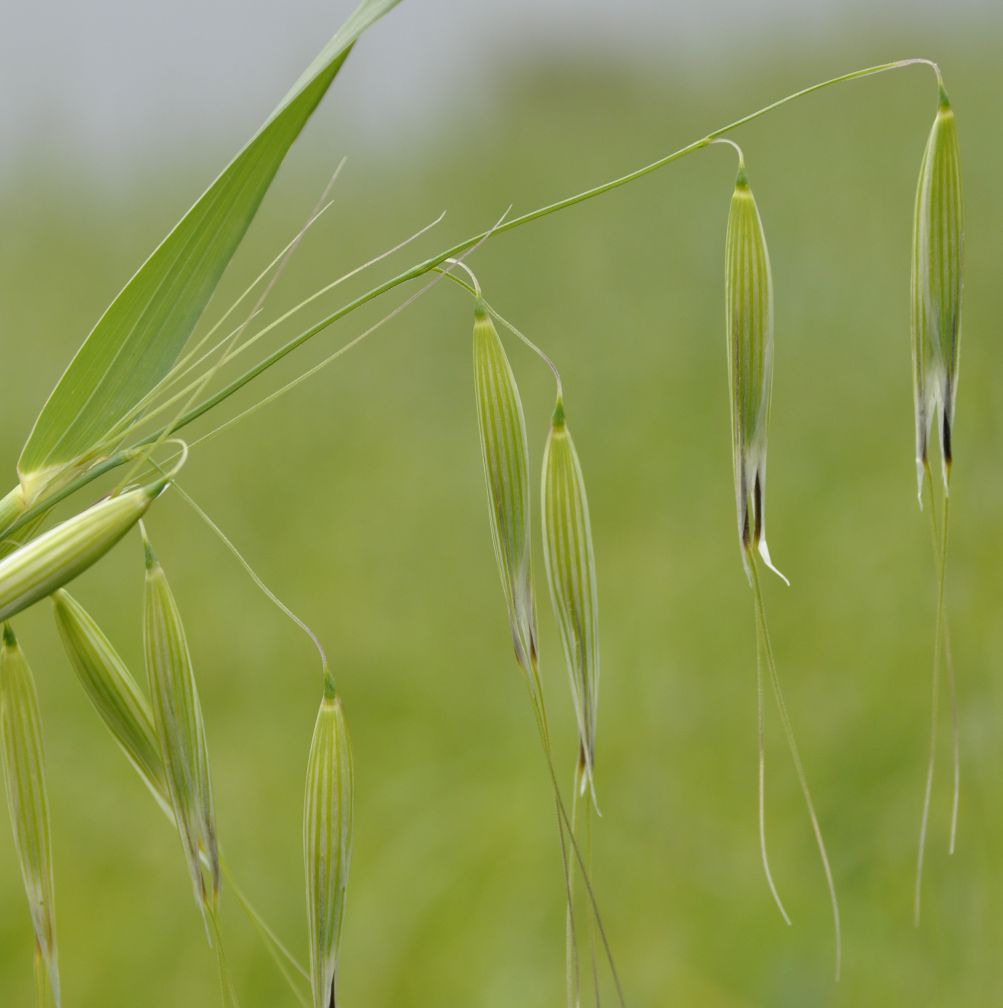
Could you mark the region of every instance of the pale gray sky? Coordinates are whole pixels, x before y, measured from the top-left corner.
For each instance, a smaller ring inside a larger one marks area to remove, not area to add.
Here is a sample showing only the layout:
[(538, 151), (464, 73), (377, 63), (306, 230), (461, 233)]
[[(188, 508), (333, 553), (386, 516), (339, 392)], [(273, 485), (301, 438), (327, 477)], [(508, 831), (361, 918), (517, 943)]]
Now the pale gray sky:
[[(0, 34), (0, 173), (42, 143), (84, 170), (119, 170), (168, 155), (182, 139), (218, 142), (226, 155), (248, 135), (354, 5), (353, 0), (3, 0)], [(666, 63), (691, 76), (712, 75), (718, 61), (776, 53), (778, 42), (809, 53), (833, 33), (861, 37), (861, 58), (871, 57), (866, 37), (878, 27), (892, 33), (898, 25), (911, 40), (966, 20), (968, 24), (998, 8), (998, 0), (799, 0), (703, 0), (699, 4), (677, 0), (406, 0), (361, 42), (338, 85), (339, 115), (352, 117), (356, 139), (379, 140), (407, 131), (420, 132), (456, 110), (477, 107), (529, 58), (579, 50), (621, 53), (632, 60)], [(882, 52), (880, 58), (906, 54)]]

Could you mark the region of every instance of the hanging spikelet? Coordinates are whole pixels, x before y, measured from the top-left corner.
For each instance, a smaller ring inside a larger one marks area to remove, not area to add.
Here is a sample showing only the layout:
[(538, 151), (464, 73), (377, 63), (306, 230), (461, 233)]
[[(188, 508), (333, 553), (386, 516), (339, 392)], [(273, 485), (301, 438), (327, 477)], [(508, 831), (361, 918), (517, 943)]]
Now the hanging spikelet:
[(766, 539), (765, 512), (767, 433), (773, 374), (773, 298), (771, 268), (760, 216), (742, 163), (739, 171), (729, 213), (726, 243), (726, 323), (731, 396), (734, 471), (740, 540), (743, 548), (743, 562), (749, 574), (749, 551), (758, 551), (765, 563), (781, 577), (771, 561)]
[(0, 620), (6, 620), (69, 582), (106, 554), (142, 517), (150, 505), (169, 483), (165, 478), (147, 487), (142, 487), (105, 499), (56, 526), (0, 560)]
[(835, 936), (835, 972), (838, 980), (841, 968), (842, 947), (840, 913), (835, 883), (822, 831), (780, 683), (769, 632), (759, 570), (759, 558), (784, 580), (788, 580), (773, 566), (765, 538), (765, 502), (767, 433), (773, 373), (773, 296), (771, 270), (761, 219), (750, 188), (741, 151), (734, 143), (739, 156), (739, 169), (730, 209), (726, 241), (726, 314), (731, 401), (734, 472), (743, 563), (753, 591), (757, 638), (758, 789), (760, 853), (767, 882), (783, 919), (791, 923), (774, 881), (767, 850), (765, 823), (765, 718), (762, 675), (766, 671), (811, 824), (829, 892)]
[(153, 716), (148, 700), (108, 638), (84, 608), (66, 590), (59, 590), (52, 596), (55, 620), (68, 657), (94, 707), (128, 758), (157, 800), (169, 810), (167, 788)]
[[(0, 649), (0, 734), (7, 799), (18, 857), (36, 940), (36, 954), (46, 970), (35, 976), (42, 985), (46, 976), (56, 1005), (60, 1005), (60, 985), (57, 958), (54, 901), (54, 878), (48, 802), (45, 780), (41, 728), (36, 691), (31, 671), (9, 624), (3, 624), (3, 645)], [(45, 1004), (44, 990), (39, 989), (39, 1004)]]
[[(163, 570), (147, 540), (144, 639), (152, 709), (170, 803), (185, 853), (197, 904), (204, 917), (209, 935), (214, 933), (220, 883), (220, 864), (204, 722), (187, 641), (179, 611)], [(204, 855), (208, 879), (202, 869)]]
[(313, 1008), (334, 1008), (336, 1001), (338, 951), (351, 856), (353, 784), (351, 747), (340, 700), (331, 688), (326, 690), (317, 716), (308, 762), (304, 815), (304, 849)]
[(931, 475), (929, 518), (936, 566), (937, 606), (934, 636), (933, 701), (926, 779), (920, 825), (914, 900), (914, 920), (918, 926), (920, 919), (925, 849), (937, 757), (938, 711), (941, 672), (946, 670), (951, 710), (953, 789), (949, 850), (955, 852), (960, 796), (960, 736), (956, 681), (951, 649), (946, 589), (946, 571), (950, 509), (949, 488), (954, 446), (953, 432), (960, 346), (963, 251), (963, 211), (955, 117), (938, 68), (938, 110), (924, 150), (917, 187), (913, 235), (912, 294), (912, 342), (914, 385), (917, 488), (921, 508), (926, 477), (930, 472), (929, 444), (932, 438), (939, 443), (943, 489), (943, 510), (938, 518), (937, 496)]
[(494, 324), (481, 304), (477, 305), (473, 332), (475, 387), (481, 447), (487, 492), (493, 545), (507, 604), (517, 660), (533, 681), (537, 655), (536, 613), (531, 578), (531, 525), (528, 468), (528, 450), (523, 410), (515, 378)]
[(916, 426), (916, 459), (919, 496), (922, 502), (923, 479), (927, 467), (931, 428), (935, 428), (940, 448), (944, 486), (948, 487), (953, 451), (953, 431), (960, 345), (963, 250), (963, 213), (956, 120), (946, 93), (941, 83), (939, 107), (923, 153), (916, 195), (913, 236), (912, 293), (912, 332)]
[(566, 422), (563, 400), (559, 395), (544, 453), (541, 499), (545, 564), (551, 596), (560, 628), (577, 718), (580, 744), (578, 779), (580, 792), (590, 787), (595, 802), (594, 768), (599, 679), (598, 598), (594, 553), (586, 492), (580, 462)]

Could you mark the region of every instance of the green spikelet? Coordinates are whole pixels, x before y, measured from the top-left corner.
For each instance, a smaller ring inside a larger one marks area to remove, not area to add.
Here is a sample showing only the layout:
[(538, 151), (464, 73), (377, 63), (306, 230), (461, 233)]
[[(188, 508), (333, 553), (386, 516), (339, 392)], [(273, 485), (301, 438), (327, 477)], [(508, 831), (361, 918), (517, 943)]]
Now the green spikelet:
[(93, 706), (132, 764), (158, 801), (170, 808), (166, 781), (151, 708), (147, 699), (110, 641), (86, 610), (66, 590), (59, 590), (52, 596), (55, 620), (66, 652)]
[(350, 741), (339, 698), (330, 689), (325, 692), (316, 721), (308, 762), (304, 814), (304, 851), (310, 949), (310, 969), (314, 1008), (334, 1008), (336, 1001), (338, 951), (351, 856), (352, 834), (353, 771)]
[(68, 583), (107, 553), (142, 517), (152, 502), (165, 488), (167, 481), (163, 480), (149, 486), (138, 488), (104, 500), (58, 525), (0, 560), (0, 620), (6, 620)]
[(536, 666), (537, 652), (536, 612), (531, 577), (531, 528), (527, 441), (523, 409), (514, 375), (495, 327), (483, 306), (477, 305), (473, 332), (475, 387), (482, 457), (487, 491), (493, 544), (508, 609), (516, 657), (528, 674)]
[[(9, 624), (4, 624), (2, 647), (0, 651), (0, 733), (7, 798), (15, 843), (36, 940), (36, 953), (45, 968), (45, 974), (36, 974), (42, 984), (46, 976), (56, 1005), (60, 1005), (60, 984), (57, 957), (54, 899), (54, 876), (48, 800), (45, 782), (42, 737), (36, 690), (30, 669)], [(39, 1004), (44, 1003), (44, 990), (39, 990)]]
[(773, 374), (773, 295), (770, 263), (760, 215), (742, 162), (740, 166), (729, 214), (726, 241), (726, 326), (731, 395), (734, 470), (740, 539), (743, 550), (743, 562), (749, 575), (749, 552), (757, 549), (766, 564), (780, 576), (771, 560), (766, 540), (765, 511), (767, 432)]
[(566, 421), (563, 400), (559, 395), (544, 453), (541, 502), (545, 564), (552, 601), (560, 629), (576, 713), (580, 741), (579, 784), (581, 791), (590, 788), (595, 802), (594, 768), (600, 664), (599, 656), (597, 579), (587, 497), (579, 458)]
[[(196, 902), (203, 914), (210, 936), (214, 931), (220, 884), (220, 864), (204, 722), (190, 655), (181, 617), (163, 570), (147, 540), (144, 640), (152, 710), (170, 804), (179, 832), (192, 880)], [(200, 851), (204, 854), (207, 868), (203, 873)]]
[(912, 332), (916, 426), (916, 457), (919, 497), (922, 501), (923, 478), (927, 467), (931, 428), (935, 428), (939, 441), (945, 490), (948, 485), (953, 452), (953, 430), (960, 346), (963, 251), (963, 211), (956, 120), (945, 90), (941, 84), (939, 106), (922, 158), (916, 197), (913, 238), (912, 291)]

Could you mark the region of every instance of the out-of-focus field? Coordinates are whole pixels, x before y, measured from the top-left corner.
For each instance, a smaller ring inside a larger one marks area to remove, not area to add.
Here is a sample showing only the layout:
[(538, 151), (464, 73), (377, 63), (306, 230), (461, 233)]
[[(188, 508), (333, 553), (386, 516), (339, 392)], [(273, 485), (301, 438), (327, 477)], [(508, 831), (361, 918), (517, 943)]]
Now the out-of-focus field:
[[(833, 985), (830, 913), (816, 851), (776, 717), (768, 724), (768, 823), (775, 873), (795, 923), (788, 930), (773, 907), (759, 864), (756, 828), (754, 625), (734, 532), (723, 326), (723, 240), (735, 159), (714, 147), (629, 189), (491, 242), (471, 260), (492, 303), (553, 355), (564, 375), (568, 413), (588, 480), (599, 568), (603, 670), (598, 781), (604, 815), (595, 832), (595, 881), (631, 1006), (976, 1006), (997, 1003), (1003, 988), (1003, 865), (1001, 552), (1001, 328), (1000, 65), (987, 28), (978, 45), (909, 37), (792, 55), (783, 48), (697, 83), (645, 76), (606, 61), (524, 68), (490, 114), (444, 126), (423, 145), (354, 155), (335, 187), (336, 204), (306, 242), (267, 307), (272, 314), (449, 209), (434, 235), (393, 261), (401, 267), (493, 222), (511, 202), (518, 212), (626, 171), (791, 89), (914, 48), (942, 59), (959, 119), (968, 210), (968, 262), (949, 590), (963, 748), (960, 849), (948, 858), (949, 766), (938, 764), (922, 927), (911, 924), (912, 888), (929, 719), (934, 587), (927, 523), (915, 505), (908, 321), (911, 218), (915, 177), (937, 94), (922, 67), (839, 88), (790, 107), (740, 132), (770, 244), (776, 284), (776, 374), (769, 485), (771, 547), (794, 588), (769, 583), (767, 598), (781, 673), (831, 852), (845, 923), (845, 978)], [(460, 290), (441, 284), (365, 344), (281, 402), (195, 450), (182, 482), (330, 648), (353, 733), (357, 770), (356, 847), (343, 947), (342, 1001), (346, 1006), (537, 1008), (563, 1003), (562, 879), (552, 808), (527, 696), (513, 661), (485, 514), (470, 366), (471, 305)], [(78, 1007), (214, 1005), (217, 984), (176, 838), (89, 708), (42, 604), (16, 622), (41, 690), (53, 817), (65, 1004)], [(235, 870), (278, 931), (305, 955), (300, 819), (306, 751), (321, 687), (309, 643), (266, 600), (176, 494), (151, 511), (149, 526), (186, 617), (206, 711), (223, 845)], [(114, 190), (58, 161), (33, 164), (0, 191), (0, 326), (6, 379), (0, 405), (0, 459), (12, 483), (17, 453), (42, 399), (101, 309), (223, 161), (180, 149), (176, 161)], [(331, 169), (308, 141), (277, 186), (210, 317), (301, 224)], [(141, 674), (141, 545), (133, 535), (74, 588)], [(0, 830), (0, 1002), (31, 1004), (31, 936), (7, 825)], [(232, 899), (226, 900), (227, 950), (244, 1008), (294, 1003)], [(559, 755), (570, 778), (574, 738), (566, 681), (539, 564), (543, 665)], [(552, 381), (528, 350), (509, 344), (524, 396), (535, 472), (552, 406)], [(287, 378), (361, 331), (392, 301), (338, 325), (279, 369)], [(277, 374), (242, 396), (240, 406), (279, 383)]]

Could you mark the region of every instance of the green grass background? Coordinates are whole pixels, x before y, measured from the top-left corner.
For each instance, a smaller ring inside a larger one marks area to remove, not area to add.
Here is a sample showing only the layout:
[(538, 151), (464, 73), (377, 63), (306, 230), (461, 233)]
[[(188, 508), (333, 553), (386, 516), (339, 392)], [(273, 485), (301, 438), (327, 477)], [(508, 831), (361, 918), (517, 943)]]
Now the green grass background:
[[(758, 861), (755, 795), (754, 624), (735, 539), (723, 325), (723, 239), (735, 163), (727, 148), (709, 149), (629, 189), (492, 242), (471, 260), (491, 301), (558, 360), (589, 489), (599, 569), (603, 670), (598, 783), (605, 815), (595, 832), (595, 881), (631, 1006), (983, 1006), (1003, 999), (1001, 656), (1001, 222), (999, 21), (824, 41), (814, 50), (784, 44), (685, 79), (621, 65), (611, 57), (522, 65), (488, 111), (450, 116), (423, 141), (351, 153), (328, 218), (310, 235), (269, 305), (273, 313), (448, 209), (446, 222), (400, 266), (491, 224), (511, 202), (518, 212), (623, 172), (789, 91), (842, 71), (913, 52), (941, 58), (959, 119), (968, 214), (965, 326), (948, 599), (959, 675), (963, 786), (958, 854), (947, 857), (948, 763), (938, 764), (922, 928), (911, 925), (911, 896), (929, 717), (934, 588), (927, 525), (915, 505), (908, 324), (910, 232), (915, 175), (936, 98), (931, 74), (919, 68), (839, 87), (740, 131), (775, 267), (777, 343), (769, 502), (772, 553), (795, 587), (767, 586), (778, 661), (829, 845), (845, 921), (845, 978), (833, 984), (830, 914), (816, 851), (775, 716), (768, 725), (768, 827), (776, 879), (795, 921), (788, 930), (774, 909)], [(487, 528), (471, 381), (469, 301), (442, 284), (361, 348), (275, 406), (194, 452), (184, 481), (273, 588), (320, 633), (331, 652), (353, 733), (357, 771), (356, 846), (343, 948), (342, 1002), (347, 1006), (552, 1006), (563, 1002), (562, 888), (554, 819), (528, 701), (514, 662)], [(99, 724), (61, 654), (46, 603), (16, 621), (41, 691), (57, 862), (60, 947), (67, 1006), (214, 1005), (219, 995), (176, 838)], [(274, 610), (176, 495), (152, 511), (149, 526), (186, 618), (206, 709), (222, 839), (236, 870), (278, 931), (305, 954), (300, 818), (306, 750), (321, 687), (317, 662), (306, 640)], [(7, 380), (0, 404), (0, 457), (9, 474), (40, 403), (100, 311), (236, 144), (193, 149), (115, 189), (57, 159), (30, 161), (0, 190), (0, 324)], [(301, 223), (339, 153), (337, 98), (283, 174), (216, 305), (221, 306)], [(140, 674), (141, 548), (134, 535), (74, 587)], [(0, 834), (0, 1003), (31, 1004), (31, 933), (7, 827)], [(293, 1004), (252, 930), (227, 901), (228, 953), (244, 1006)], [(559, 646), (538, 564), (544, 673), (560, 756), (569, 777), (575, 740)], [(520, 345), (512, 345), (537, 470), (554, 393), (546, 370)], [(280, 369), (290, 376), (378, 319), (381, 306), (342, 323)]]

